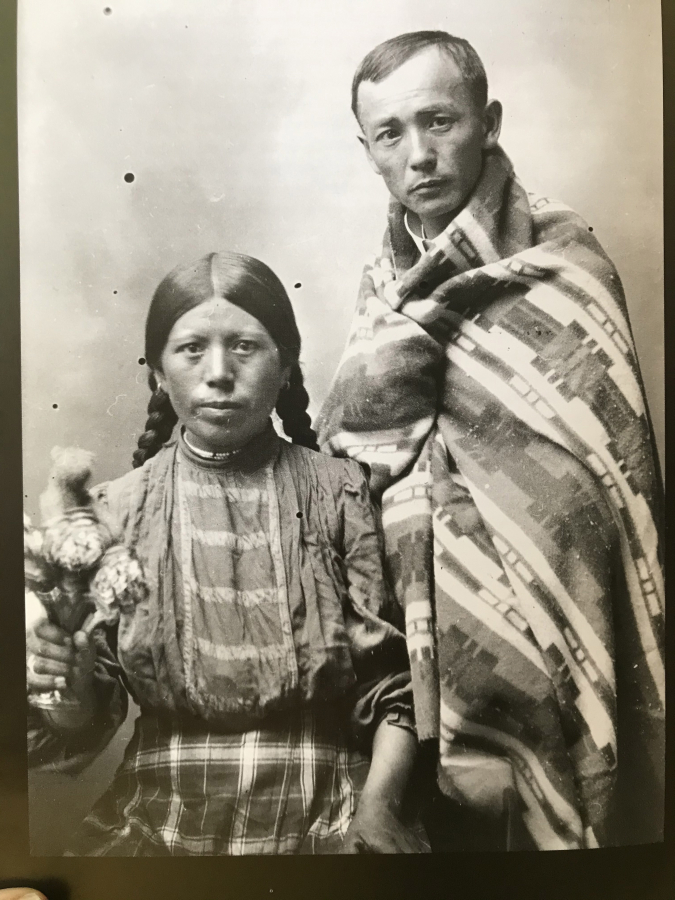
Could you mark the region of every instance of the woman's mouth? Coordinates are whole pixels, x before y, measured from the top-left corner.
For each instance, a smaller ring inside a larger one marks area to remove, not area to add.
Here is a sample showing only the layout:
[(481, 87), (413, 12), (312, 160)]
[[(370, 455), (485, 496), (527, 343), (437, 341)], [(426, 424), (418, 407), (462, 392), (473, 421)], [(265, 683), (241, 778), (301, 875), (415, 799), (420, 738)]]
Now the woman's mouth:
[(198, 406), (196, 410), (196, 417), (221, 423), (227, 423), (235, 417), (242, 410), (242, 405), (231, 401), (209, 401)]
[(241, 408), (241, 404), (228, 400), (219, 401), (213, 400), (215, 401), (208, 401), (201, 404), (199, 408), (223, 411), (229, 411)]

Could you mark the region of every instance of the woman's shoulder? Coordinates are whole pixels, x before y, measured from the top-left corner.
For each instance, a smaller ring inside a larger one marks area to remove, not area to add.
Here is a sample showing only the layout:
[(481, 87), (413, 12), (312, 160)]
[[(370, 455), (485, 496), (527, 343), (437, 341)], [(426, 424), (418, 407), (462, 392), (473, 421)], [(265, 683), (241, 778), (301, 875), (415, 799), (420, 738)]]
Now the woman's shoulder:
[(149, 477), (155, 477), (157, 468), (162, 468), (174, 450), (170, 444), (161, 448), (159, 452), (140, 467), (131, 470), (118, 478), (97, 484), (90, 492), (94, 502), (106, 508), (110, 514), (119, 520), (123, 520), (129, 508), (137, 503), (139, 498), (145, 494)]
[(117, 478), (97, 483), (90, 491), (92, 498), (99, 503), (107, 504), (112, 496), (117, 496), (132, 491), (143, 479), (142, 468), (132, 470)]

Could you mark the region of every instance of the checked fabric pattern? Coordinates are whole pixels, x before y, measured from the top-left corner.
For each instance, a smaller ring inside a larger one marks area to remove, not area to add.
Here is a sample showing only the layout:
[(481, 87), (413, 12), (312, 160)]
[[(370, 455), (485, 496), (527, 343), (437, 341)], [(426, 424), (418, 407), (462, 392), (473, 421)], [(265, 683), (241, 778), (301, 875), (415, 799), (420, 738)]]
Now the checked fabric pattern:
[(421, 258), (405, 227), (403, 207), (392, 201), (382, 254), (366, 266), (349, 339), (319, 421), (320, 442), (327, 453), (355, 458), (371, 467), (371, 493), (381, 502), (388, 566), (405, 614), (419, 736), (438, 741), (440, 787), (460, 801), (490, 811), (502, 790), (513, 788), (528, 833), (541, 850), (662, 840), (664, 675), (663, 647), (662, 494), (652, 434), (622, 288), (615, 269), (584, 222), (565, 205), (525, 193), (503, 151), (488, 153), (482, 174), (469, 202)]
[(241, 733), (221, 733), (191, 724), (190, 728), (175, 719), (144, 713), (137, 719), (135, 733), (112, 785), (81, 824), (67, 856), (204, 856), (293, 853), (337, 853), (354, 814), (369, 768), (368, 756), (348, 748), (338, 732), (307, 710), (285, 716), (280, 727), (257, 729)]

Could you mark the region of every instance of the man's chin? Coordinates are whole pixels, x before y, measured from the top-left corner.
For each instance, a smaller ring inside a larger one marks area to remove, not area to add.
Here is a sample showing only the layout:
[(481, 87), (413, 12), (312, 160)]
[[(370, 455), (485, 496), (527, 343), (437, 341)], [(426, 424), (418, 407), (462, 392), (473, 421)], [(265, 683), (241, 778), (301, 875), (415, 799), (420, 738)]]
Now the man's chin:
[(414, 193), (408, 196), (402, 204), (412, 212), (424, 223), (434, 223), (436, 228), (441, 227), (442, 231), (463, 208), (471, 195), (471, 190), (464, 195), (454, 190), (451, 195), (438, 196), (425, 198)]
[(413, 202), (404, 205), (424, 224), (433, 222), (438, 225), (442, 224), (443, 228), (450, 222), (461, 208), (462, 203), (453, 198), (447, 201), (434, 203), (421, 203), (413, 198)]

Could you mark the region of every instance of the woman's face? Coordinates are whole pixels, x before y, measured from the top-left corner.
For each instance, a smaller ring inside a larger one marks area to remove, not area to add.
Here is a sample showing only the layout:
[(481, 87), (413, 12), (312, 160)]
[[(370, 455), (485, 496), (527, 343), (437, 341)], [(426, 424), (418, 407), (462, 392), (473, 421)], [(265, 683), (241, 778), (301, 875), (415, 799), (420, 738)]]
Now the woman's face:
[(252, 438), (263, 431), (276, 404), (279, 392), (287, 379), (290, 369), (283, 365), (278, 347), (264, 326), (256, 318), (223, 298), (214, 298), (190, 310), (175, 322), (167, 340), (156, 375), (169, 397), (180, 422), (185, 426), (189, 441), (199, 449), (214, 452), (224, 452), (241, 448)]

